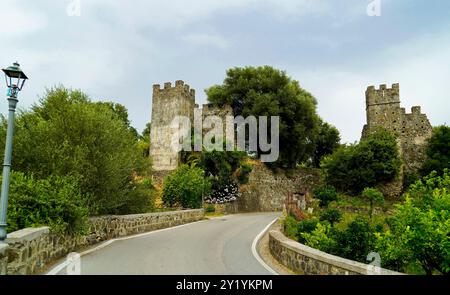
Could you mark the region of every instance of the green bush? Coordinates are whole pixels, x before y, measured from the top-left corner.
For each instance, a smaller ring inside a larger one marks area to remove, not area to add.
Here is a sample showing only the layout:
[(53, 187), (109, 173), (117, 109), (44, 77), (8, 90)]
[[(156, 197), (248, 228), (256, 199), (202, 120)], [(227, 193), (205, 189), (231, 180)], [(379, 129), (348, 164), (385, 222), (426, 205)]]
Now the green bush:
[(420, 171), (423, 176), (427, 175), (433, 171), (436, 171), (439, 175), (443, 174), (444, 169), (450, 169), (450, 127), (443, 125), (443, 126), (434, 127), (432, 136), (428, 139), (427, 144), (427, 151), (426, 149), (427, 158), (422, 167)]
[[(45, 179), (51, 176), (74, 176), (77, 180), (83, 195), (89, 195), (88, 204), (92, 214), (113, 214), (121, 212), (125, 202), (130, 200), (134, 188), (133, 175), (147, 170), (148, 162), (138, 148), (138, 140), (134, 129), (129, 125), (126, 108), (117, 104), (93, 102), (81, 91), (57, 87), (47, 91), (42, 99), (28, 111), (19, 113), (16, 119), (16, 130), (14, 138), (14, 149), (13, 166), (16, 171), (33, 174), (37, 179)], [(3, 119), (0, 129), (0, 153), (3, 153), (6, 128), (6, 121)]]
[(207, 195), (210, 190), (210, 184), (209, 180), (204, 178), (204, 171), (197, 167), (190, 167), (189, 165), (183, 164), (168, 176), (164, 179), (163, 193), (162, 197), (163, 201), (166, 205), (171, 207), (175, 206), (179, 206), (192, 209), (197, 208), (201, 208), (202, 204), (202, 196)]
[(324, 169), (326, 182), (341, 191), (358, 194), (366, 187), (374, 187), (378, 184), (390, 182), (396, 178), (400, 169), (401, 163), (395, 135), (383, 129), (377, 129), (376, 131), (355, 145), (344, 146), (340, 148), (330, 156), (325, 158), (322, 163), (322, 168)]
[(83, 196), (76, 180), (72, 177), (66, 177), (52, 176), (45, 179), (37, 179), (31, 176), (27, 176), (19, 172), (12, 172), (10, 182), (7, 228), (8, 232), (12, 232), (23, 228), (43, 226), (49, 226), (53, 232), (61, 234), (78, 234), (83, 233), (87, 225), (87, 220), (89, 213), (86, 202), (86, 196)]
[(309, 233), (313, 232), (316, 228), (318, 223), (320, 223), (317, 220), (313, 219), (306, 219), (299, 222), (297, 228), (297, 233), (296, 237), (299, 242), (301, 243), (305, 243), (307, 241), (303, 238), (302, 233)]
[(339, 256), (364, 263), (367, 263), (366, 259), (368, 254), (373, 251), (375, 243), (375, 230), (371, 226), (367, 220), (359, 216), (355, 220), (351, 222), (345, 230), (341, 231), (336, 231), (334, 234), (334, 238), (337, 244), (337, 248), (333, 249), (334, 254), (339, 255)]
[(338, 246), (336, 242), (333, 238), (333, 229), (330, 224), (326, 223), (323, 224), (318, 222), (316, 228), (310, 233), (304, 232), (299, 234), (304, 241), (304, 244), (310, 247), (312, 247), (325, 252), (333, 254)]
[(283, 221), (283, 227), (284, 233), (287, 237), (295, 239), (298, 235), (298, 221), (293, 217), (289, 215), (288, 217), (287, 215)]
[(215, 211), (215, 206), (211, 204), (210, 204), (206, 206), (205, 211), (207, 213), (214, 213)]
[(337, 200), (337, 193), (334, 187), (330, 186), (325, 186), (323, 187), (319, 187), (314, 189), (313, 192), (314, 197), (320, 200), (320, 207), (327, 207), (330, 202)]
[(342, 218), (342, 214), (339, 210), (335, 209), (327, 209), (327, 210), (323, 212), (320, 218), (321, 221), (328, 221), (331, 225), (332, 226), (336, 223), (340, 221)]
[(404, 271), (409, 264), (419, 264), (427, 274), (431, 275), (436, 271), (442, 274), (450, 274), (450, 172), (445, 168), (442, 176), (438, 176), (436, 171), (432, 172), (429, 176), (411, 186), (410, 190), (406, 195), (406, 200), (403, 204), (397, 205), (395, 215), (390, 219), (388, 232), (377, 234), (377, 248), (381, 255), (384, 266)]
[(117, 208), (118, 214), (131, 214), (144, 213), (154, 211), (155, 207), (155, 202), (156, 192), (151, 180), (147, 178), (139, 182), (135, 182), (133, 187), (128, 194), (124, 197), (122, 205)]

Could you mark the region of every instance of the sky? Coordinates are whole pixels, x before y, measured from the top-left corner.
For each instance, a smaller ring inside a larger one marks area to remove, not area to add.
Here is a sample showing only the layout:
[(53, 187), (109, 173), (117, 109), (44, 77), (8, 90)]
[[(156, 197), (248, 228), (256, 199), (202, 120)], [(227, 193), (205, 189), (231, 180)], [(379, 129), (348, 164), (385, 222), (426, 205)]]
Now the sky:
[[(18, 60), (29, 79), (20, 96), (19, 108), (26, 110), (44, 94), (46, 88), (61, 84), (67, 87), (84, 91), (94, 100), (108, 100), (126, 105), (133, 126), (142, 131), (151, 118), (152, 85), (183, 80), (197, 91), (196, 99), (199, 104), (206, 103), (206, 96), (203, 90), (213, 85), (222, 83), (228, 69), (233, 67), (269, 65), (283, 70), (317, 98), (319, 116), (340, 129), (342, 141), (350, 143), (359, 140), (362, 128), (365, 123), (365, 89), (370, 85), (399, 83), (402, 106), (409, 110), (412, 105), (421, 105), (433, 125), (448, 124), (450, 104), (450, 1), (441, 0), (226, 0), (132, 0), (0, 0), (0, 67), (6, 67)], [(0, 104), (0, 113), (7, 113), (6, 85), (1, 81), (0, 91), (6, 98)]]

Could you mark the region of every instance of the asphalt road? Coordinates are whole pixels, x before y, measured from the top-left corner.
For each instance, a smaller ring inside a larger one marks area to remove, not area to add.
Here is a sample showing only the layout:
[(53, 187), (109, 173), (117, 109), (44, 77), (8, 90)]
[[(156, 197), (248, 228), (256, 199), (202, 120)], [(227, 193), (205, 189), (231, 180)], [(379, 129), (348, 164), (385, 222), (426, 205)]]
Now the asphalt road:
[[(262, 266), (252, 253), (252, 243), (256, 236), (270, 223), (280, 215), (276, 213), (252, 213), (226, 216), (194, 223), (161, 231), (154, 232), (124, 240), (117, 240), (104, 247), (81, 256), (80, 270), (82, 275), (159, 275), (163, 274), (196, 275), (202, 274), (225, 275), (241, 275), (249, 274), (258, 275), (271, 274), (268, 270)], [(62, 269), (58, 274), (67, 274), (66, 269)]]

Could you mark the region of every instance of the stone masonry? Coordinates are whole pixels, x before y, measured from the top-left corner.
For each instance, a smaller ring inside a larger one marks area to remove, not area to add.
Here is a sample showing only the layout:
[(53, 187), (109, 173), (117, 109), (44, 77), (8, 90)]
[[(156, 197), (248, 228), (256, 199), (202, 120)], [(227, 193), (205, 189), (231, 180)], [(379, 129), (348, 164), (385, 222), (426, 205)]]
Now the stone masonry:
[(394, 189), (402, 184), (402, 178), (405, 173), (411, 173), (417, 171), (421, 166), (425, 159), (426, 140), (431, 137), (432, 131), (432, 126), (427, 118), (426, 114), (421, 113), (421, 106), (413, 106), (410, 113), (406, 113), (405, 109), (400, 106), (400, 93), (399, 84), (394, 84), (389, 88), (383, 84), (377, 89), (373, 86), (369, 86), (366, 91), (366, 106), (367, 124), (363, 127), (362, 139), (372, 132), (378, 125), (396, 134), (398, 138), (399, 151), (403, 159), (403, 168), (400, 174), (400, 178), (395, 182), (398, 184), (389, 184)]
[(27, 228), (8, 234), (5, 244), (0, 243), (0, 274), (19, 275), (36, 274), (42, 272), (48, 264), (64, 256), (73, 251), (77, 251), (91, 245), (111, 239), (155, 230), (174, 226), (196, 221), (201, 220), (205, 212), (201, 209), (190, 210), (141, 214), (114, 216), (106, 216), (94, 217), (90, 219), (90, 226), (86, 235), (72, 236), (63, 236), (52, 234), (48, 227), (34, 228)]
[[(231, 107), (216, 108), (209, 104), (205, 104), (201, 110), (195, 102), (195, 90), (180, 80), (175, 82), (174, 88), (170, 82), (165, 83), (163, 90), (158, 83), (153, 86), (152, 112), (152, 116), (150, 140), (151, 144), (150, 149), (150, 155), (153, 160), (153, 169), (157, 174), (166, 175), (168, 171), (171, 171), (177, 168), (180, 162), (180, 153), (173, 150), (171, 145), (172, 137), (178, 129), (171, 127), (171, 123), (176, 116), (184, 116), (190, 119), (192, 128), (195, 124), (193, 115), (200, 111), (204, 123), (205, 116), (216, 116), (221, 119), (224, 129), (226, 124), (225, 117), (233, 114)], [(208, 132), (210, 128), (205, 128), (202, 133)]]
[(400, 107), (400, 101), (399, 84), (393, 84), (391, 89), (382, 84), (378, 90), (373, 86), (368, 87), (366, 93), (366, 103), (367, 123), (364, 127), (363, 132), (363, 137), (370, 133), (376, 126), (381, 126), (397, 135), (400, 140), (401, 149), (400, 150), (403, 157), (406, 171), (413, 171), (419, 169), (424, 159), (424, 148), (426, 141), (432, 134), (432, 126), (427, 118), (426, 114), (421, 113), (421, 106), (413, 106), (410, 113), (406, 113), (405, 108)]

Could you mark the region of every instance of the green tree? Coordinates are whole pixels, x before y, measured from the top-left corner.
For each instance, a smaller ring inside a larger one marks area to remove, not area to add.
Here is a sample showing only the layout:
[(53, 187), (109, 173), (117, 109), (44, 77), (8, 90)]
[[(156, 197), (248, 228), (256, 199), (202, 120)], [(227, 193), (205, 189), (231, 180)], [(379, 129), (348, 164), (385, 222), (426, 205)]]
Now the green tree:
[(204, 171), (197, 167), (190, 167), (187, 163), (180, 166), (165, 179), (162, 196), (163, 201), (166, 205), (171, 207), (176, 206), (180, 206), (184, 208), (191, 208), (189, 209), (200, 208), (202, 205), (202, 196), (208, 194), (210, 190), (210, 183), (208, 179), (204, 177)]
[(420, 171), (423, 176), (427, 175), (434, 170), (442, 175), (444, 168), (450, 168), (450, 127), (442, 125), (434, 128), (431, 138), (429, 138), (426, 152), (427, 158)]
[(79, 234), (84, 232), (87, 227), (87, 219), (89, 212), (87, 205), (87, 197), (82, 195), (81, 191), (75, 178), (71, 177), (50, 176), (44, 179), (37, 179), (31, 176), (27, 176), (20, 172), (13, 172), (11, 175), (9, 197), (7, 228), (8, 232), (12, 232), (26, 227), (49, 226), (53, 232), (60, 234)]
[(337, 209), (327, 209), (327, 210), (323, 212), (320, 218), (321, 221), (326, 221), (330, 222), (331, 227), (332, 226), (337, 222), (339, 222), (342, 218), (342, 213)]
[[(137, 147), (137, 139), (122, 115), (118, 116), (111, 108), (109, 104), (91, 102), (87, 95), (77, 90), (70, 90), (61, 86), (48, 90), (38, 104), (34, 105), (30, 111), (19, 113), (16, 122), (16, 132), (14, 140), (14, 149), (13, 166), (15, 170), (34, 175), (38, 179), (42, 179), (52, 176), (74, 176), (78, 181), (83, 195), (89, 195), (88, 204), (93, 214), (105, 214), (123, 212), (121, 208), (134, 201), (131, 192), (135, 187), (133, 174), (147, 172), (149, 163), (140, 153)], [(6, 128), (6, 123), (4, 119), (0, 129), (4, 135)], [(4, 148), (4, 143), (0, 143), (0, 149)], [(5, 136), (0, 136), (1, 141), (5, 140)]]
[(371, 220), (373, 213), (375, 204), (376, 205), (383, 205), (384, 203), (384, 195), (378, 190), (374, 188), (365, 188), (362, 193), (362, 197), (368, 200), (369, 202), (369, 216)]
[(428, 176), (412, 185), (406, 196), (406, 201), (402, 204), (397, 205), (395, 214), (389, 222), (390, 229), (382, 234), (377, 234), (377, 246), (385, 266), (404, 271), (409, 264), (418, 263), (429, 276), (437, 271), (443, 274), (450, 274), (450, 174), (448, 170), (443, 170), (443, 176), (438, 176), (435, 171)]
[(328, 206), (330, 202), (337, 200), (337, 193), (334, 187), (332, 186), (324, 186), (322, 187), (318, 187), (313, 190), (313, 194), (316, 199), (320, 200), (320, 207), (326, 207)]
[(399, 173), (401, 162), (395, 137), (392, 133), (380, 128), (357, 144), (341, 147), (330, 156), (326, 157), (322, 163), (322, 168), (324, 169), (326, 182), (342, 191), (347, 191), (358, 194), (366, 187), (373, 187), (379, 184), (386, 183), (393, 180)]
[[(311, 158), (313, 154), (315, 133), (317, 129), (319, 118), (316, 112), (316, 100), (312, 95), (300, 87), (298, 82), (288, 77), (286, 73), (268, 66), (261, 67), (230, 68), (222, 85), (213, 86), (206, 90), (209, 102), (217, 106), (229, 105), (233, 108), (234, 116), (279, 116), (280, 120), (279, 133), (279, 141), (280, 153), (278, 161), (269, 165), (273, 166), (291, 168)], [(259, 155), (263, 151), (258, 151)]]
[(327, 155), (332, 154), (340, 145), (340, 135), (338, 129), (331, 125), (321, 120), (320, 119), (317, 133), (314, 140), (315, 147), (314, 152), (312, 158), (312, 163), (314, 167), (320, 167), (321, 160)]

